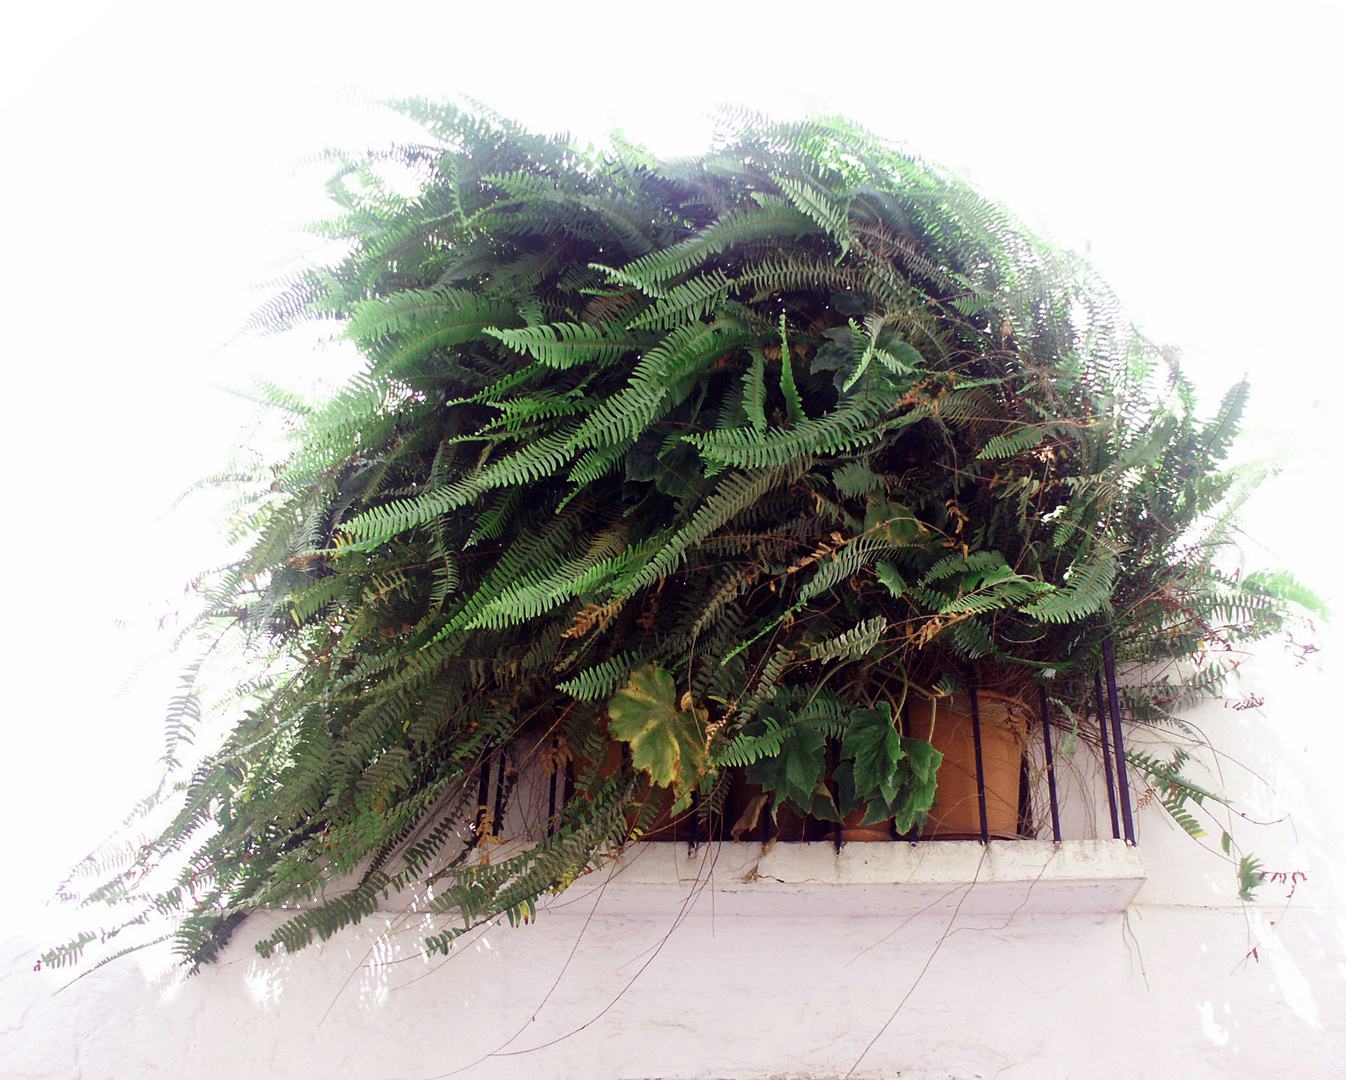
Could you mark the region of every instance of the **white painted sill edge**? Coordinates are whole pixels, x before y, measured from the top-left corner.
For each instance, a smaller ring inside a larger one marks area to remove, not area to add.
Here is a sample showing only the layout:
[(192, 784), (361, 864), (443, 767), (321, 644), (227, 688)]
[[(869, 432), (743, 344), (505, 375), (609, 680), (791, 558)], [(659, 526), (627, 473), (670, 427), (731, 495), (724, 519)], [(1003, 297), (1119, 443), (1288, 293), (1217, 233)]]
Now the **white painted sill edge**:
[(831, 842), (762, 844), (756, 843), (704, 843), (691, 852), (685, 843), (634, 843), (610, 866), (581, 878), (559, 898), (571, 909), (589, 906), (569, 903), (602, 889), (600, 909), (607, 914), (645, 914), (695, 896), (697, 908), (709, 910), (709, 892), (717, 916), (749, 914), (768, 908), (775, 914), (811, 915), (823, 912), (857, 914), (917, 912), (959, 903), (964, 912), (1017, 914), (1122, 912), (1131, 902), (1147, 877), (1138, 850), (1120, 841), (992, 841), (985, 846), (975, 841), (849, 843), (838, 852)]

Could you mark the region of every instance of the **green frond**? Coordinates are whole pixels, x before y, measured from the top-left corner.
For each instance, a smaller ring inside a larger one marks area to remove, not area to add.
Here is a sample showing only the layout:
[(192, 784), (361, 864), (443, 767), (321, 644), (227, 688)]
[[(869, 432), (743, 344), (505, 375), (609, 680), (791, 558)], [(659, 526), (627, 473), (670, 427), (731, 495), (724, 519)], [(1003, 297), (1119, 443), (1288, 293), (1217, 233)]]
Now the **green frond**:
[(787, 420), (792, 424), (799, 424), (807, 418), (794, 376), (793, 352), (789, 338), (786, 313), (782, 312), (779, 317), (780, 357), (780, 390), (785, 401)]
[(627, 385), (596, 409), (581, 427), (575, 439), (576, 446), (591, 448), (627, 440), (634, 441), (645, 428), (654, 422), (684, 380), (698, 373), (743, 342), (747, 330), (736, 319), (719, 319), (711, 323), (694, 322), (670, 333), (656, 346), (642, 355)]
[(863, 275), (848, 263), (838, 263), (835, 256), (821, 256), (806, 252), (775, 252), (767, 249), (747, 264), (737, 275), (737, 284), (744, 290), (753, 292), (752, 302), (757, 303), (775, 294), (814, 290), (851, 294), (859, 293), (863, 286)]
[(1064, 586), (1023, 607), (1025, 613), (1042, 622), (1055, 623), (1073, 622), (1093, 613), (1106, 610), (1111, 606), (1112, 587), (1120, 568), (1120, 563), (1117, 557), (1104, 553), (1097, 553), (1081, 562), (1073, 563), (1066, 574)]
[(315, 939), (328, 940), (340, 930), (359, 921), (376, 910), (381, 899), (387, 898), (390, 883), (386, 875), (378, 874), (345, 894), (327, 901), (317, 908), (304, 911), (291, 918), (269, 936), (256, 944), (257, 953), (266, 958), (278, 949), (294, 953)]
[(378, 370), (391, 375), (400, 372), (410, 363), (434, 351), (482, 338), (486, 330), (515, 322), (517, 317), (514, 308), (505, 301), (483, 297), (450, 288), (411, 291), (358, 305), (347, 324), (347, 336), (376, 350), (380, 359)]
[[(850, 452), (874, 442), (880, 435), (877, 426), (888, 406), (881, 400), (863, 398), (838, 408), (819, 419), (804, 419), (793, 427), (760, 432), (753, 428), (693, 435), (687, 440), (708, 460), (725, 466), (744, 469), (780, 468), (789, 462), (806, 457)], [(900, 419), (902, 424), (914, 422), (914, 414)]]
[(757, 716), (762, 706), (772, 700), (776, 695), (781, 678), (795, 661), (795, 651), (792, 646), (782, 645), (775, 649), (765, 663), (746, 696), (737, 702), (735, 714), (740, 722), (750, 720)]
[(1253, 902), (1255, 898), (1255, 891), (1262, 884), (1264, 877), (1261, 861), (1251, 855), (1244, 855), (1240, 858), (1237, 868), (1238, 895), (1240, 900), (1247, 903)]
[(834, 470), (831, 475), (832, 483), (842, 495), (851, 497), (867, 495), (881, 490), (884, 485), (883, 477), (874, 472), (868, 458), (844, 463)]
[(613, 364), (640, 344), (626, 331), (619, 327), (558, 323), (511, 330), (488, 328), (484, 331), (511, 347), (526, 353), (542, 363), (554, 368), (569, 368), (581, 364)]
[(760, 437), (765, 433), (768, 423), (765, 411), (767, 389), (765, 379), (765, 355), (761, 352), (754, 349), (750, 364), (742, 376), (743, 386), (742, 409), (749, 422), (753, 434)]
[(887, 619), (882, 616), (877, 616), (860, 623), (839, 635), (822, 642), (808, 646), (811, 659), (819, 661), (858, 659), (868, 654), (877, 646), (888, 626)]
[(416, 497), (373, 508), (343, 525), (354, 543), (367, 548), (384, 541), (466, 504), (485, 492), (499, 488), (528, 484), (556, 471), (573, 456), (577, 439), (573, 425), (557, 431), (490, 464), (473, 475), (440, 489)]
[(762, 575), (762, 568), (751, 564), (733, 572), (723, 583), (705, 595), (690, 630), (691, 637), (697, 637), (720, 618), (721, 614), (735, 601), (748, 592)]
[(766, 493), (797, 478), (802, 471), (796, 465), (779, 468), (753, 471), (727, 476), (718, 483), (713, 494), (705, 499), (687, 524), (664, 535), (658, 544), (651, 546), (651, 554), (638, 571), (620, 586), (619, 595), (626, 596), (654, 583), (674, 570), (693, 547), (762, 498)]
[(1212, 462), (1220, 462), (1226, 458), (1239, 429), (1239, 421), (1248, 400), (1250, 389), (1248, 381), (1244, 379), (1229, 389), (1224, 396), (1216, 414), (1202, 429), (1200, 438), (1204, 445), (1203, 450), (1206, 459)]
[(670, 330), (688, 321), (702, 321), (716, 315), (736, 286), (722, 270), (717, 269), (682, 282), (653, 302), (646, 310), (629, 321), (629, 327), (634, 330), (639, 329)]
[(570, 679), (557, 684), (557, 689), (579, 700), (588, 701), (606, 700), (616, 689), (625, 683), (634, 667), (641, 662), (641, 658), (630, 652), (623, 652), (583, 671)]
[(606, 555), (607, 545), (568, 562), (548, 573), (533, 571), (526, 572), (512, 585), (480, 608), (462, 628), (469, 630), (484, 628), (498, 629), (533, 620), (575, 599), (584, 599), (597, 593), (606, 585), (616, 579), (629, 565), (631, 558), (624, 550), (624, 538), (616, 537), (610, 545), (618, 549), (618, 554)]
[(660, 286), (701, 265), (714, 256), (732, 247), (752, 241), (780, 237), (801, 237), (814, 229), (814, 223), (778, 196), (755, 194), (756, 207), (727, 212), (712, 225), (666, 250), (654, 252), (620, 268), (604, 267), (614, 282), (648, 288), (655, 297), (664, 295)]
[(1244, 593), (1265, 597), (1275, 609), (1288, 604), (1324, 619), (1330, 618), (1330, 610), (1324, 600), (1307, 587), (1288, 571), (1271, 571), (1263, 570), (1250, 572), (1241, 578), (1240, 587)]
[(858, 573), (881, 554), (891, 550), (891, 546), (886, 539), (877, 535), (865, 535), (847, 544), (828, 557), (819, 561), (816, 569), (799, 593), (798, 604), (805, 604)]
[(796, 209), (837, 242), (842, 256), (849, 250), (852, 231), (847, 207), (837, 195), (823, 186), (810, 183), (802, 178), (779, 176), (776, 181), (781, 190)]
[(1052, 433), (1049, 426), (1042, 427), (1026, 427), (1019, 430), (995, 436), (988, 440), (976, 457), (980, 460), (986, 460), (1010, 457), (1039, 445)]

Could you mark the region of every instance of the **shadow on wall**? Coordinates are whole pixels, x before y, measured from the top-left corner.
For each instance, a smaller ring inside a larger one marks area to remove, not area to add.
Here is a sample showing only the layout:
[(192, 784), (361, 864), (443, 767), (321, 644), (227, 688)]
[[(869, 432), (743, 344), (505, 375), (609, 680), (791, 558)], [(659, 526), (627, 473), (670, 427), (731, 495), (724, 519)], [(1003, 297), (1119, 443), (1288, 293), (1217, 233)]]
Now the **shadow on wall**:
[[(1177, 1063), (1188, 1078), (1332, 1076), (1346, 1049), (1346, 994), (1332, 973), (1344, 954), (1337, 913), (1295, 908), (1254, 961), (1243, 956), (1259, 928), (1240, 907), (1148, 902), (1114, 915), (1028, 915), (1022, 911), (976, 913), (954, 888), (946, 902), (912, 914), (846, 911), (847, 886), (818, 886), (838, 917), (798, 917), (765, 898), (760, 913), (727, 915), (712, 885), (633, 910), (597, 889), (579, 900), (569, 894), (526, 929), (493, 928), (460, 942), (450, 957), (427, 960), (418, 950), (429, 928), (422, 916), (382, 914), (296, 955), (260, 960), (250, 946), (282, 922), (282, 913), (257, 914), (214, 967), (184, 981), (164, 950), (108, 965), (53, 996), (65, 972), (32, 972), (32, 944), (13, 939), (4, 948), (2, 1075), (13, 1080), (73, 1076), (87, 1080), (190, 1076), (195, 1080), (269, 1076), (409, 1080), (458, 1075), (477, 1080), (500, 1078), (773, 1077), (988, 1076), (1041, 1080), (1084, 1076), (1133, 1080), (1158, 1059)], [(1144, 1060), (1137, 1059), (1137, 1032), (1144, 1032)]]
[(853, 885), (797, 883), (784, 894), (811, 893), (806, 904), (727, 897), (698, 867), (684, 883), (635, 906), (600, 888), (568, 891), (526, 929), (492, 928), (461, 940), (448, 958), (423, 956), (422, 940), (441, 926), (418, 914), (386, 912), (298, 954), (259, 959), (251, 947), (293, 913), (265, 912), (252, 917), (215, 966), (185, 980), (165, 946), (114, 962), (68, 986), (69, 971), (33, 971), (37, 945), (16, 936), (0, 947), (0, 1073), (6, 1080), (267, 1077), (379, 1080), (654, 1077), (932, 1077), (996, 1075), (1004, 1080), (1135, 1079), (1158, 1061), (1188, 1079), (1340, 1077), (1346, 1053), (1346, 924), (1330, 880), (1342, 821), (1317, 809), (1333, 763), (1324, 734), (1337, 717), (1313, 674), (1269, 654), (1248, 670), (1267, 699), (1261, 707), (1235, 711), (1214, 705), (1191, 716), (1197, 727), (1220, 727), (1217, 745), (1233, 746), (1236, 759), (1210, 762), (1209, 780), (1267, 816), (1297, 815), (1251, 838), (1269, 873), (1256, 907), (1237, 904), (1216, 835), (1208, 856), (1170, 823), (1152, 796), (1140, 812), (1141, 849), (1150, 877), (1133, 905), (1121, 914), (1033, 914), (1031, 905), (987, 914), (956, 885), (925, 910), (847, 906)]
[(1324, 751), (1338, 714), (1314, 677), (1283, 658), (1267, 655), (1248, 671), (1267, 699), (1258, 709), (1208, 708), (1191, 716), (1197, 727), (1220, 727), (1218, 745), (1235, 747), (1236, 759), (1210, 762), (1210, 781), (1270, 817), (1297, 813), (1251, 839), (1269, 874), (1255, 907), (1237, 904), (1216, 834), (1208, 856), (1170, 823), (1152, 796), (1141, 812), (1141, 848), (1150, 876), (1135, 903), (1122, 914), (1033, 914), (1032, 906), (982, 913), (956, 886), (925, 910), (847, 906), (853, 885), (797, 883), (784, 894), (811, 893), (806, 904), (733, 899), (696, 869), (688, 881), (635, 906), (598, 887), (557, 896), (533, 926), (492, 928), (461, 940), (448, 958), (421, 955), (422, 940), (441, 927), (421, 915), (384, 913), (300, 953), (261, 961), (251, 948), (292, 912), (254, 915), (216, 965), (184, 980), (165, 946), (114, 962), (56, 993), (69, 971), (34, 971), (35, 942), (14, 936), (0, 950), (0, 1074), (8, 1080), (261, 1077), (420, 1080), (456, 1074), (474, 1080), (666, 1077), (932, 1077), (995, 1075), (1007, 1080), (1135, 1079), (1159, 1061), (1189, 1080), (1346, 1076), (1346, 923), (1331, 878), (1343, 822), (1319, 808), (1337, 759)]

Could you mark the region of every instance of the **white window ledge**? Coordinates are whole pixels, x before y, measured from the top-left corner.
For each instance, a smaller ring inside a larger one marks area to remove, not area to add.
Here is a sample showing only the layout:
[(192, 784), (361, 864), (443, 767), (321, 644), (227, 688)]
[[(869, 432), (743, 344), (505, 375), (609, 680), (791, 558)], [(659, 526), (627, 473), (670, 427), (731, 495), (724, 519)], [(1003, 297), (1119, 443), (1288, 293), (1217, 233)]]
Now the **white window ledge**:
[(831, 842), (779, 843), (765, 849), (758, 843), (704, 843), (691, 853), (685, 843), (637, 843), (608, 867), (580, 878), (563, 894), (566, 902), (601, 888), (600, 908), (605, 914), (654, 914), (697, 894), (697, 912), (713, 909), (716, 917), (761, 913), (765, 902), (773, 914), (809, 916), (838, 913), (842, 897), (846, 915), (916, 913), (954, 907), (965, 914), (1103, 914), (1124, 911), (1146, 879), (1138, 849), (1116, 840), (1092, 841), (992, 841), (986, 847), (975, 841), (848, 843), (838, 853)]

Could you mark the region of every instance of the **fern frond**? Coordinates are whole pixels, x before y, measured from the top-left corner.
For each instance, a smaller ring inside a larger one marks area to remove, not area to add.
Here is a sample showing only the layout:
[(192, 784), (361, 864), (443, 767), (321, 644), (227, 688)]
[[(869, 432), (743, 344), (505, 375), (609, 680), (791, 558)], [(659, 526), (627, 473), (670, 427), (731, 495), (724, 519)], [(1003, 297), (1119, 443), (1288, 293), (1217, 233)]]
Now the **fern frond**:
[(882, 616), (877, 616), (860, 623), (841, 634), (822, 642), (808, 646), (811, 659), (820, 661), (844, 659), (857, 659), (866, 655), (877, 646), (888, 626), (887, 619)]
[(707, 498), (686, 525), (663, 536), (658, 544), (650, 547), (650, 557), (632, 577), (620, 585), (620, 595), (627, 596), (667, 575), (682, 561), (688, 551), (716, 530), (747, 509), (769, 491), (796, 478), (802, 470), (787, 467), (727, 476), (717, 486), (713, 495)]
[(726, 212), (713, 224), (688, 239), (665, 250), (652, 253), (620, 268), (602, 267), (615, 282), (634, 285), (651, 290), (653, 295), (662, 296), (660, 285), (702, 264), (708, 259), (732, 247), (749, 241), (779, 237), (801, 237), (815, 228), (811, 221), (778, 196), (755, 195), (756, 208)]
[(1109, 609), (1111, 605), (1112, 586), (1121, 566), (1117, 557), (1106, 553), (1098, 553), (1072, 564), (1066, 575), (1066, 585), (1023, 607), (1025, 613), (1042, 622), (1055, 623), (1073, 622), (1091, 614)]
[(627, 331), (619, 327), (557, 323), (510, 330), (486, 328), (485, 332), (511, 347), (526, 353), (549, 367), (564, 369), (587, 363), (610, 364), (619, 360), (639, 344)]
[(354, 545), (368, 548), (433, 519), (469, 502), (478, 495), (497, 488), (528, 484), (554, 472), (573, 455), (577, 441), (576, 434), (577, 425), (569, 425), (490, 464), (474, 475), (430, 493), (372, 509), (344, 524)]
[(389, 375), (398, 374), (410, 363), (437, 349), (450, 347), (481, 338), (487, 329), (513, 323), (516, 317), (514, 309), (505, 302), (447, 288), (413, 291), (360, 305), (351, 317), (346, 333), (354, 340), (378, 349), (380, 360), (377, 371)]
[[(861, 398), (818, 419), (805, 419), (791, 428), (771, 430), (762, 433), (755, 429), (708, 433), (689, 436), (688, 441), (709, 461), (735, 468), (777, 468), (805, 455), (822, 455), (849, 452), (873, 442), (880, 435), (875, 426), (888, 408), (881, 400)], [(914, 418), (904, 418), (903, 423), (914, 422)]]
[(687, 321), (701, 321), (717, 314), (735, 286), (723, 270), (716, 269), (702, 275), (688, 279), (668, 291), (627, 324), (632, 330), (645, 329), (668, 331)]
[(631, 652), (623, 652), (581, 672), (570, 679), (557, 684), (557, 689), (579, 700), (587, 701), (604, 700), (626, 681), (632, 670), (641, 662), (641, 658)]

